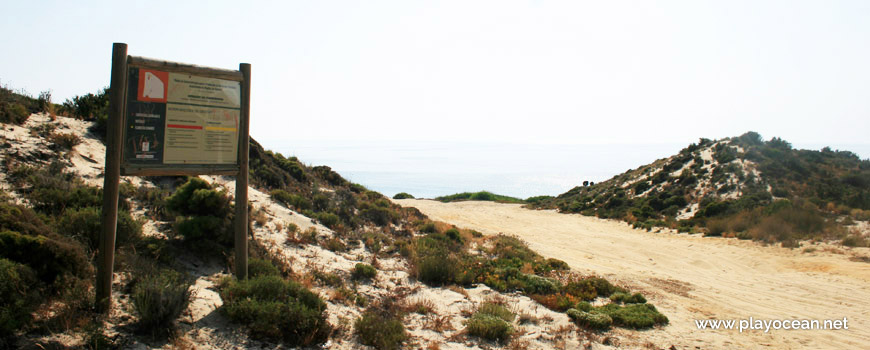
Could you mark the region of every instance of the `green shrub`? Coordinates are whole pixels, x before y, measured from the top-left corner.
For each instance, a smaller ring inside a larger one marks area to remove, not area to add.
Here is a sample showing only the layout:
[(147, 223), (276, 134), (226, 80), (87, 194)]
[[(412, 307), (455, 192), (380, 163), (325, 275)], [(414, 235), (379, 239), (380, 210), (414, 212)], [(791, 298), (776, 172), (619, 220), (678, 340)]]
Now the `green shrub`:
[(50, 235), (52, 231), (34, 211), (29, 208), (19, 205), (7, 203), (0, 203), (0, 231), (9, 230), (32, 236), (42, 235), (45, 236)]
[(400, 192), (393, 196), (393, 199), (411, 199), (415, 198), (414, 196), (408, 193), (404, 192)]
[(232, 221), (228, 218), (222, 218), (211, 216), (196, 216), (189, 218), (179, 218), (176, 224), (176, 229), (177, 233), (183, 236), (186, 241), (206, 240), (210, 240), (226, 246), (233, 244), (232, 227)]
[(330, 228), (334, 228), (340, 223), (340, 218), (336, 215), (332, 213), (326, 212), (321, 212), (316, 215), (317, 220), (323, 225)]
[(281, 203), (298, 211), (304, 210), (308, 210), (312, 209), (312, 205), (310, 201), (304, 197), (297, 195), (289, 193), (283, 190), (274, 190), (270, 192), (271, 198)]
[(0, 122), (4, 123), (8, 123), (20, 125), (24, 123), (29, 117), (31, 113), (28, 110), (24, 105), (17, 103), (0, 103)]
[(510, 323), (499, 317), (493, 315), (477, 312), (466, 323), (466, 330), (468, 334), (490, 340), (503, 342), (508, 339), (513, 332), (513, 328)]
[(314, 270), (312, 273), (315, 279), (325, 284), (326, 285), (338, 288), (343, 286), (344, 282), (338, 274), (334, 273), (329, 273), (318, 270)]
[(642, 294), (638, 293), (631, 294), (623, 292), (617, 292), (610, 296), (611, 301), (616, 303), (635, 304), (639, 304), (646, 303), (646, 299)]
[(86, 120), (97, 122), (92, 126), (90, 130), (101, 137), (105, 137), (108, 124), (109, 89), (105, 88), (96, 94), (90, 93), (85, 95), (75, 96), (72, 100), (68, 100), (63, 103), (63, 108), (71, 112), (72, 116)]
[(563, 287), (562, 291), (567, 294), (577, 297), (583, 300), (591, 300), (597, 297), (607, 297), (617, 292), (627, 292), (622, 288), (614, 286), (604, 278), (596, 277), (588, 277), (583, 279), (566, 283)]
[(321, 242), (321, 245), (328, 250), (335, 252), (343, 252), (347, 250), (347, 245), (340, 239), (336, 237), (333, 237)]
[(525, 203), (522, 199), (506, 196), (496, 194), (486, 191), (481, 191), (479, 192), (464, 192), (435, 198), (436, 200), (444, 202), (450, 202), (466, 200), (483, 201), (494, 201), (508, 203)]
[(612, 303), (593, 310), (607, 315), (611, 317), (614, 325), (626, 328), (640, 329), (649, 328), (654, 326), (668, 323), (668, 318), (664, 315), (658, 312), (656, 308), (650, 304), (631, 304), (624, 306)]
[(5, 341), (30, 322), (32, 312), (38, 304), (40, 300), (34, 272), (29, 267), (9, 260), (0, 258), (0, 347), (4, 347)]
[[(79, 186), (72, 183), (45, 183), (32, 178), (27, 181), (33, 183), (34, 188), (32, 192), (25, 195), (30, 200), (36, 210), (50, 214), (56, 215), (68, 208), (102, 207), (102, 191), (99, 187), (85, 186)], [(119, 201), (119, 208), (124, 209), (124, 204)], [(52, 179), (51, 181), (63, 181), (60, 179)]]
[(351, 273), (351, 277), (354, 279), (371, 279), (375, 277), (377, 273), (377, 271), (373, 266), (366, 264), (361, 263), (357, 263)]
[(561, 286), (556, 280), (529, 274), (522, 274), (520, 279), (523, 285), (521, 288), (525, 293), (532, 294), (552, 294), (558, 292)]
[(459, 231), (455, 228), (452, 228), (445, 231), (445, 235), (449, 238), (453, 240), (458, 242), (462, 242), (462, 238)]
[(197, 177), (191, 177), (187, 182), (179, 187), (175, 193), (168, 198), (167, 207), (171, 210), (181, 215), (194, 216), (211, 216), (220, 217), (230, 213), (229, 199), (224, 191), (218, 191), (211, 188), (213, 187), (204, 180)]
[(589, 312), (591, 309), (592, 311), (592, 306), (589, 302), (585, 301), (581, 301), (576, 304), (575, 308), (580, 311)]
[(133, 307), (139, 317), (138, 324), (140, 331), (148, 332), (152, 334), (161, 333), (165, 330), (160, 327), (171, 327), (173, 321), (177, 319), (186, 308), (190, 301), (190, 280), (180, 273), (172, 270), (165, 269), (144, 277), (135, 284), (131, 298)]
[(493, 341), (504, 341), (514, 332), (511, 323), (515, 319), (515, 314), (502, 305), (491, 302), (484, 302), (466, 323), (466, 330), (469, 334)]
[(420, 259), (416, 264), (417, 270), (417, 278), (423, 282), (432, 285), (443, 285), (451, 283), (454, 281), (456, 275), (455, 260), (447, 257), (440, 258), (437, 256), (427, 256)]
[[(96, 207), (86, 207), (88, 208), (70, 209), (65, 210), (57, 222), (58, 232), (73, 237), (79, 238), (86, 242), (92, 251), (97, 250), (102, 226), (101, 209)], [(143, 223), (138, 220), (134, 220), (128, 212), (119, 210), (117, 219), (116, 238), (116, 246), (126, 245), (138, 241), (141, 237)]]
[(492, 302), (485, 302), (479, 306), (477, 312), (483, 314), (494, 316), (499, 318), (507, 322), (511, 322), (515, 319), (515, 314), (509, 310), (504, 306), (500, 304)]
[(523, 262), (534, 262), (541, 259), (540, 255), (533, 251), (520, 239), (512, 236), (498, 235), (492, 239), (493, 247), (491, 253), (502, 259), (517, 259)]
[(570, 266), (564, 261), (558, 259), (552, 258), (548, 258), (545, 262), (546, 265), (550, 271), (563, 271), (570, 270)]
[(51, 134), (48, 140), (57, 147), (62, 150), (71, 150), (75, 146), (81, 143), (81, 138), (75, 134), (71, 133), (55, 133)]
[(326, 340), (331, 330), (325, 316), (326, 305), (317, 294), (311, 292), (298, 283), (284, 280), (278, 276), (260, 276), (241, 281), (232, 279), (222, 282), (220, 294), (224, 302), (223, 311), (231, 320), (247, 326), (253, 339), (283, 340), (291, 346), (307, 346), (320, 343)]
[(642, 304), (647, 302), (646, 298), (640, 293), (634, 293), (628, 298), (624, 301), (624, 303), (631, 304)]
[(575, 309), (570, 309), (565, 313), (576, 323), (582, 327), (595, 330), (604, 330), (609, 329), (613, 322), (612, 318), (606, 314), (595, 312), (588, 312)]
[(280, 270), (271, 263), (270, 261), (262, 259), (253, 258), (248, 260), (248, 274), (249, 278), (255, 278), (261, 276), (280, 276), (281, 274)]
[(0, 235), (0, 256), (5, 258), (28, 266), (36, 272), (38, 278), (48, 285), (53, 284), (56, 279), (65, 274), (69, 274), (79, 277), (86, 277), (93, 270), (82, 247), (72, 242), (67, 242), (60, 239), (52, 239), (42, 236), (26, 236), (13, 231), (2, 231)]
[(372, 346), (380, 350), (390, 350), (400, 348), (402, 343), (409, 337), (405, 331), (404, 326), (400, 318), (381, 310), (374, 310), (372, 309), (365, 312), (354, 324), (356, 333), (359, 337), (361, 343), (365, 345)]
[(841, 245), (845, 246), (852, 247), (867, 247), (870, 243), (864, 237), (857, 235), (853, 234), (843, 238)]
[(419, 231), (422, 233), (433, 233), (437, 232), (434, 222), (425, 222), (419, 226)]
[(373, 223), (379, 226), (384, 226), (394, 221), (397, 216), (392, 210), (387, 207), (380, 206), (376, 205), (369, 205), (366, 201), (360, 205), (360, 216)]
[(418, 238), (416, 242), (416, 248), (415, 271), (418, 279), (423, 282), (432, 285), (442, 285), (452, 283), (456, 278), (458, 271), (458, 260), (451, 251), (451, 247), (457, 242), (450, 240), (444, 235), (436, 233), (432, 233), (424, 237)]

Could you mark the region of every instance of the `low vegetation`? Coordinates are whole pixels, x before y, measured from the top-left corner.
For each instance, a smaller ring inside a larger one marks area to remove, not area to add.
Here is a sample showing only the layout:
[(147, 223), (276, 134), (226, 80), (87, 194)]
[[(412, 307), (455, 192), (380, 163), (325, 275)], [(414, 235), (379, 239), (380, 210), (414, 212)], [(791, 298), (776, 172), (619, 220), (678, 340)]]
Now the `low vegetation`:
[(514, 331), (512, 323), (516, 315), (503, 305), (492, 302), (484, 302), (477, 310), (466, 323), (466, 330), (468, 334), (489, 340), (503, 342), (507, 340)]
[(377, 192), (367, 190), (364, 186), (349, 182), (327, 166), (317, 166), (311, 167), (303, 164), (295, 157), (286, 157), (282, 154), (266, 150), (255, 141), (251, 139), (251, 155), (250, 159), (251, 183), (270, 195), (273, 199), (306, 216), (315, 219), (322, 224), (341, 234), (345, 234), (368, 225), (379, 226), (395, 225), (401, 222), (412, 222), (423, 218), (419, 211), (394, 204), (386, 197)]
[[(286, 280), (278, 275), (266, 273), (241, 281), (229, 277), (220, 283), (220, 295), (225, 304), (221, 309), (224, 314), (232, 320), (247, 327), (252, 337), (256, 339), (285, 341), (289, 346), (307, 346), (324, 342), (332, 329), (325, 318), (326, 305), (320, 297), (296, 282)], [(269, 268), (259, 270), (269, 272)]]
[(401, 312), (393, 307), (381, 305), (371, 307), (364, 311), (361, 317), (355, 321), (354, 326), (355, 332), (358, 336), (361, 344), (368, 345), (380, 350), (388, 350), (399, 349), (404, 341), (408, 339), (408, 335), (402, 322)]
[(825, 148), (819, 151), (793, 149), (789, 143), (779, 138), (763, 141), (758, 133), (749, 132), (741, 136), (716, 141), (704, 139), (683, 149), (679, 154), (624, 173), (602, 183), (579, 186), (557, 197), (536, 201), (529, 206), (540, 208), (553, 208), (566, 212), (625, 220), (635, 227), (650, 230), (655, 227), (665, 227), (687, 232), (701, 232), (713, 236), (726, 236), (796, 246), (798, 241), (812, 239), (836, 240), (845, 238), (849, 231), (840, 221), (844, 217), (850, 220), (866, 220), (870, 206), (870, 160), (863, 160), (853, 153)]
[(416, 198), (412, 195), (408, 193), (404, 192), (399, 192), (393, 196), (393, 199), (413, 199)]
[(153, 333), (164, 331), (169, 334), (174, 322), (188, 306), (191, 295), (189, 289), (191, 284), (189, 279), (181, 273), (170, 269), (161, 269), (147, 275), (136, 282), (131, 297), (133, 307), (139, 317), (137, 325), (140, 331)]
[(479, 192), (466, 192), (437, 197), (436, 200), (443, 202), (451, 202), (467, 200), (480, 201), (493, 201), (503, 203), (525, 203), (525, 201), (521, 199), (492, 193), (487, 191), (481, 191)]
[(372, 279), (377, 275), (377, 270), (372, 266), (367, 264), (361, 263), (357, 263), (351, 273), (351, 277), (356, 280), (363, 279)]
[[(412, 251), (408, 252), (416, 277), (425, 283), (436, 286), (453, 285), (467, 286), (476, 283), (482, 283), (499, 292), (521, 292), (550, 309), (563, 313), (581, 303), (603, 297), (614, 299), (614, 304), (646, 303), (646, 299), (639, 293), (629, 294), (627, 289), (615, 286), (605, 279), (593, 276), (580, 276), (571, 272), (565, 262), (555, 259), (545, 259), (533, 251), (522, 241), (512, 236), (501, 235), (485, 238), (474, 238), (470, 232), (461, 232), (452, 228), (440, 232), (433, 226), (434, 231), (416, 239)], [(478, 247), (490, 246), (479, 254), (468, 253), (468, 247), (473, 241)], [(617, 323), (614, 325), (631, 327), (633, 323)], [(494, 323), (489, 318), (479, 322)], [(429, 228), (428, 222), (419, 227)], [(447, 234), (454, 229), (458, 234)]]

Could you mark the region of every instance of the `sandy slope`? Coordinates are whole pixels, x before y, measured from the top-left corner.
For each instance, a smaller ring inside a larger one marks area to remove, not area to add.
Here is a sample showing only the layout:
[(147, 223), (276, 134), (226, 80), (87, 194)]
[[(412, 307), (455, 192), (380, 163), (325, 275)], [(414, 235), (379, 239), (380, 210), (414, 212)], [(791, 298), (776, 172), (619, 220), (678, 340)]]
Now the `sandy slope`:
[[(518, 205), (477, 202), (441, 203), (434, 200), (397, 200), (401, 205), (416, 207), (431, 218), (490, 234), (504, 233), (518, 235), (543, 255), (564, 260), (581, 272), (594, 272), (643, 291), (656, 306), (671, 319), (667, 327), (641, 332), (615, 331), (622, 339), (633, 338), (638, 345), (650, 340), (659, 347), (667, 348), (674, 344), (677, 348), (702, 349), (749, 348), (762, 349), (870, 349), (870, 264), (848, 260), (850, 254), (868, 255), (867, 249), (847, 250), (842, 254), (827, 253), (824, 248), (812, 253), (775, 247), (767, 247), (751, 242), (667, 233), (652, 233), (632, 229), (623, 223), (581, 216), (523, 209)], [(848, 319), (849, 330), (772, 330), (768, 333), (756, 330), (747, 330), (741, 333), (736, 330), (697, 330), (694, 319), (749, 319)]]

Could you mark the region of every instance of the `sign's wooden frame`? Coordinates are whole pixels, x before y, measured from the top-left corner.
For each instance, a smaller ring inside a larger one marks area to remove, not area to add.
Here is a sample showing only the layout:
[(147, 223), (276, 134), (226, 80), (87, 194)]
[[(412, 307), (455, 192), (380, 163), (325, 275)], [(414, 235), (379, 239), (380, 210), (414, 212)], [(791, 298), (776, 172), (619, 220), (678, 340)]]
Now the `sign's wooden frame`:
[[(241, 63), (238, 71), (198, 66), (127, 55), (127, 45), (123, 43), (113, 43), (111, 84), (109, 92), (110, 100), (108, 122), (102, 215), (102, 224), (97, 262), (96, 304), (98, 311), (107, 312), (111, 306), (111, 288), (112, 282), (120, 180), (121, 175), (153, 176), (164, 175), (236, 175), (235, 212), (235, 274), (240, 280), (247, 277), (247, 252), (248, 208), (247, 204), (249, 142), (250, 90), (251, 64)], [(121, 160), (127, 97), (127, 73), (129, 67), (136, 67), (183, 73), (210, 78), (238, 81), (241, 87), (241, 98), (239, 130), (238, 157), (236, 164), (211, 165), (207, 164), (179, 164), (144, 166), (125, 164)]]

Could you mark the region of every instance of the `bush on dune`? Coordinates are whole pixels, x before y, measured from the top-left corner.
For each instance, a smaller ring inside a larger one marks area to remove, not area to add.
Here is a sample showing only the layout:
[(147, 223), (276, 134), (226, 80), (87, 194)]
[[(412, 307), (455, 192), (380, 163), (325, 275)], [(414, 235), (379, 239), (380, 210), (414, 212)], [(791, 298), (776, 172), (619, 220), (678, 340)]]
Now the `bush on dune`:
[(233, 321), (247, 326), (252, 337), (256, 339), (282, 340), (291, 346), (308, 346), (324, 342), (331, 330), (325, 316), (326, 305), (319, 296), (293, 281), (287, 281), (276, 275), (261, 275), (240, 281), (231, 278), (221, 282), (220, 295), (224, 302), (222, 311)]
[(405, 199), (412, 199), (416, 198), (412, 195), (406, 192), (399, 192), (393, 196), (393, 199), (398, 199), (396, 200)]
[(480, 337), (489, 340), (502, 342), (508, 339), (514, 330), (511, 323), (516, 315), (503, 306), (495, 303), (488, 302), (482, 304), (478, 309), (466, 323), (466, 331), (471, 335)]
[(173, 323), (187, 307), (190, 301), (190, 280), (179, 272), (164, 269), (151, 274), (137, 281), (133, 289), (131, 299), (134, 309), (139, 316), (138, 327), (141, 331), (151, 332), (153, 334), (160, 333), (173, 328)]
[(29, 267), (0, 257), (0, 347), (5, 347), (4, 343), (11, 340), (14, 333), (30, 322), (32, 312), (40, 301), (38, 290), (35, 286), (37, 282), (35, 274)]
[(382, 350), (386, 350), (399, 349), (404, 341), (408, 339), (408, 335), (405, 329), (400, 316), (391, 311), (374, 307), (366, 310), (363, 314), (354, 324), (355, 331), (358, 336), (362, 344), (372, 346), (377, 349)]
[[(102, 224), (101, 209), (96, 207), (87, 207), (85, 208), (75, 208), (65, 210), (58, 220), (57, 225), (58, 231), (71, 237), (76, 237), (87, 243), (92, 251), (96, 251), (98, 247)], [(116, 240), (116, 246), (121, 246), (136, 242), (141, 238), (143, 223), (138, 220), (134, 220), (128, 211), (119, 211), (117, 219)]]
[(38, 278), (47, 285), (51, 285), (61, 276), (68, 274), (78, 277), (87, 277), (92, 270), (90, 263), (82, 247), (72, 242), (65, 241), (60, 238), (54, 239), (43, 236), (28, 236), (12, 231), (2, 231), (0, 235), (0, 255), (5, 258), (28, 266), (36, 272)]
[(191, 177), (188, 181), (179, 187), (167, 200), (167, 208), (172, 212), (180, 216), (176, 217), (175, 231), (189, 241), (210, 240), (224, 246), (229, 246), (233, 244), (232, 222), (233, 214), (229, 199), (225, 191), (216, 190), (204, 180), (197, 177)]

